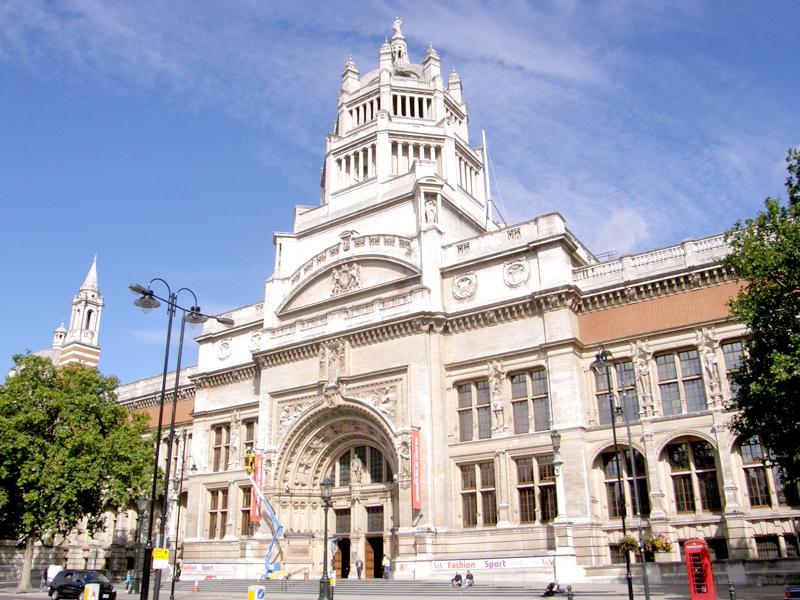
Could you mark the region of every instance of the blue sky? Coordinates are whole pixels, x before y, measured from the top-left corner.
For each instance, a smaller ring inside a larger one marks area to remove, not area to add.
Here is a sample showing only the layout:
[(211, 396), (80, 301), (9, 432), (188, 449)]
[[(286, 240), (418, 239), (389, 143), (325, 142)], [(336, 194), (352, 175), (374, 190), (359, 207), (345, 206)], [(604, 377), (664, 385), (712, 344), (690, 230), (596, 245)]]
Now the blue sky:
[[(100, 288), (106, 303), (101, 322), (101, 371), (128, 382), (161, 372), (167, 318), (163, 309), (144, 316), (126, 286), (158, 277), (195, 292), (204, 311), (219, 312), (259, 301), (273, 265), (272, 231), (291, 231), (293, 205), (317, 205), (325, 135), (332, 129), (343, 66), (351, 55), (363, 74), (377, 67), (378, 49), (399, 14), (413, 63), (420, 62), (429, 43), (441, 54), (443, 73), (458, 69), (469, 111), (473, 147), (485, 129), (497, 180), (492, 190), (510, 224), (554, 210), (564, 215), (571, 230), (594, 252), (633, 253), (723, 231), (739, 219), (755, 215), (767, 196), (784, 195), (786, 149), (800, 146), (800, 68), (796, 59), (796, 25), (800, 19), (800, 3), (793, 0), (707, 2), (699, 0), (646, 3), (633, 0), (390, 2), (370, 0), (355, 2), (192, 1), (0, 0), (0, 241), (3, 281), (1, 357), (10, 366), (13, 353), (46, 349), (97, 253)], [(186, 344), (184, 365), (196, 362), (196, 343)]]

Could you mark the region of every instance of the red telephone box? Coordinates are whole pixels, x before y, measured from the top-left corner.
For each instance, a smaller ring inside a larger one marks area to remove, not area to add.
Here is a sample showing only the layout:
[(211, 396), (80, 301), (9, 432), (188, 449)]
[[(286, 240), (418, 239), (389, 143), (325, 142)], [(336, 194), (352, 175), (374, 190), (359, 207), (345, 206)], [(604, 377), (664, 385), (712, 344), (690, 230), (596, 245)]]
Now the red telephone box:
[(704, 540), (698, 539), (686, 540), (684, 545), (691, 600), (716, 600), (716, 592), (710, 555), (707, 544)]

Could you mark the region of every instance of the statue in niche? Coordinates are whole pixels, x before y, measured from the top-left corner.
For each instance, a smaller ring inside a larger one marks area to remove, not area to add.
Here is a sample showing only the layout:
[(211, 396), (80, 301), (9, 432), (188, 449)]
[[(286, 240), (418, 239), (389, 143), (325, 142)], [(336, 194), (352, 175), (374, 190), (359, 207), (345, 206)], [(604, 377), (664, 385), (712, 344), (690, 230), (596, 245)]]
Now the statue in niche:
[(238, 458), (239, 436), (241, 425), (240, 411), (235, 410), (231, 412), (230, 435), (230, 465), (234, 466), (238, 465)]
[(720, 386), (718, 367), (718, 359), (713, 347), (707, 347), (704, 351), (702, 356), (703, 358), (703, 365), (709, 380), (710, 385), (713, 391), (718, 391)]
[(646, 360), (642, 358), (637, 361), (636, 366), (636, 375), (640, 385), (640, 388), (644, 397), (649, 397), (651, 393), (650, 380), (650, 375), (649, 366)]
[(491, 384), (491, 395), (492, 409), (495, 415), (495, 427), (500, 428), (504, 425), (503, 412), (503, 380), (505, 373), (501, 363), (497, 361), (493, 361), (488, 365), (489, 377)]
[(351, 483), (361, 483), (361, 481), (363, 466), (362, 462), (356, 454), (351, 462)]
[(425, 201), (425, 223), (436, 223), (437, 213), (436, 199), (430, 198)]

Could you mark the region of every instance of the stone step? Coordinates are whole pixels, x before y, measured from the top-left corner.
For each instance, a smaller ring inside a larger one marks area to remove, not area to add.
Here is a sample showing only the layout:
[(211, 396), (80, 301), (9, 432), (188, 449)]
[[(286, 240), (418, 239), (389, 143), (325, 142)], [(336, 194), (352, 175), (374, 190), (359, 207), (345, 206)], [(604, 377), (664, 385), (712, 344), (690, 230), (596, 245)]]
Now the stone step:
[[(450, 588), (449, 584), (445, 582), (388, 580), (376, 579), (372, 580), (338, 580), (335, 587), (335, 594), (343, 595), (396, 596), (394, 595), (437, 596), (448, 593), (462, 593), (480, 596), (503, 596), (508, 597), (537, 595), (538, 587), (519, 585), (476, 585), (466, 590)], [(262, 581), (223, 579), (219, 580), (198, 580), (199, 591), (239, 594), (246, 600), (248, 588), (253, 585), (263, 585), (269, 593), (316, 594), (319, 589), (319, 580), (314, 579), (310, 580), (294, 579), (281, 581), (275, 580)], [(193, 589), (195, 581), (187, 579), (176, 583), (176, 590), (187, 592)]]

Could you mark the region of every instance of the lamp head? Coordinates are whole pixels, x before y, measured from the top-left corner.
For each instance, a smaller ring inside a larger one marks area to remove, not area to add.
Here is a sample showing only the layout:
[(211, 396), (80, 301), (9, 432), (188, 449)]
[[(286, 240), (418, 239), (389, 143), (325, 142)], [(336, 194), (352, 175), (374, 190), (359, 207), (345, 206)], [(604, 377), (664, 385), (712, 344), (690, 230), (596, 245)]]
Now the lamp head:
[(230, 318), (226, 317), (215, 317), (216, 321), (221, 324), (225, 326), (233, 326), (234, 324), (234, 320)]
[(134, 304), (142, 309), (145, 314), (149, 313), (153, 309), (159, 307), (162, 303), (155, 299), (152, 291), (138, 284), (130, 284), (129, 289), (132, 293), (141, 295), (141, 297), (134, 301)]
[(197, 328), (201, 324), (207, 321), (208, 317), (202, 314), (199, 306), (192, 306), (189, 311), (190, 312), (184, 314), (184, 318), (186, 322), (190, 324), (193, 328)]
[(147, 508), (149, 503), (149, 499), (144, 496), (142, 496), (138, 499), (137, 504), (138, 512), (141, 514), (145, 512)]
[(554, 452), (558, 452), (560, 448), (561, 440), (561, 434), (557, 430), (553, 430), (550, 435)]
[(326, 503), (331, 499), (333, 484), (330, 478), (326, 477), (326, 479), (322, 481), (320, 485), (321, 497)]
[(612, 365), (613, 357), (610, 351), (604, 349), (600, 346), (593, 362), (591, 363), (590, 368), (598, 372), (603, 370)]

